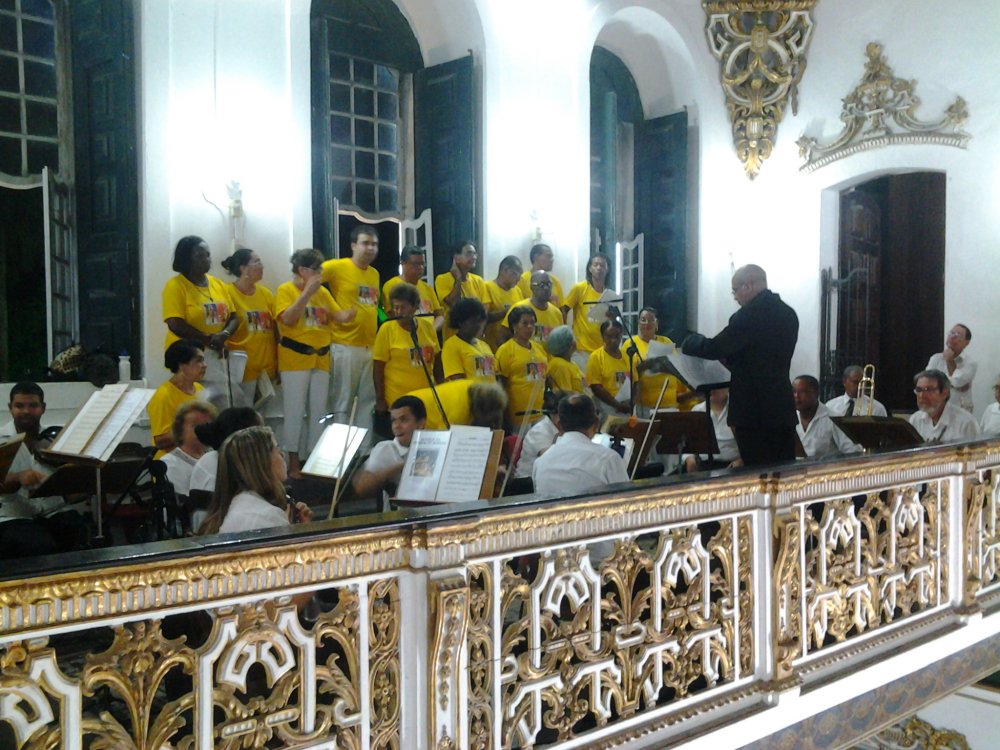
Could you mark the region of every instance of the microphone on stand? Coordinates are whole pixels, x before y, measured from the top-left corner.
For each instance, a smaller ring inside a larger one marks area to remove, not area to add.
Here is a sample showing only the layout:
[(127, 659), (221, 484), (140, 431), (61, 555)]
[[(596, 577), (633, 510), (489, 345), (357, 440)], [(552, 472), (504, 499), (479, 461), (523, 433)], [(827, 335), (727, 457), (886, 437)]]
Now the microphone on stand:
[[(418, 336), (418, 328), (417, 321), (413, 320), (413, 324), (410, 333), (418, 357), (420, 361), (426, 378), (447, 429), (451, 429), (451, 424), (438, 393), (434, 379), (425, 360)], [(433, 313), (419, 313), (409, 316), (398, 316), (395, 320), (406, 319), (410, 319), (418, 317), (433, 317)]]

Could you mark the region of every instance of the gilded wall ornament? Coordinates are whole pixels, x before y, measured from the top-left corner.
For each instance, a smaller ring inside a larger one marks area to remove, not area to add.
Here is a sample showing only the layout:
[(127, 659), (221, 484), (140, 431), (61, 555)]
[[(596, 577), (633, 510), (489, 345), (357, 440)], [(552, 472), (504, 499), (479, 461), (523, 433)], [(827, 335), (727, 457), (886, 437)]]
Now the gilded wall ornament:
[(703, 7), (708, 17), (706, 30), (710, 51), (720, 62), (720, 75), (737, 153), (750, 180), (756, 177), (763, 163), (772, 153), (778, 127), (788, 103), (795, 115), (797, 111), (797, 88), (806, 67), (806, 55), (813, 28), (810, 12), (817, 0), (704, 0)]
[(822, 145), (817, 139), (803, 135), (797, 141), (800, 156), (805, 162), (799, 170), (808, 173), (855, 153), (898, 144), (935, 144), (965, 148), (971, 136), (961, 129), (968, 118), (967, 104), (961, 97), (957, 97), (937, 121), (922, 121), (915, 115), (921, 101), (915, 94), (916, 81), (897, 78), (887, 63), (880, 44), (871, 41), (866, 48), (867, 61), (861, 83), (843, 99), (841, 118), (845, 128), (831, 141)]

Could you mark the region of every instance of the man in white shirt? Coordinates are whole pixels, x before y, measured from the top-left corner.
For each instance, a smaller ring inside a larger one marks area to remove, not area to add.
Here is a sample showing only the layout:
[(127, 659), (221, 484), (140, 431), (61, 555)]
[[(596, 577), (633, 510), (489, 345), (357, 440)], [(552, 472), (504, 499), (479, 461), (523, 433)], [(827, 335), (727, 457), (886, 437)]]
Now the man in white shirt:
[(592, 399), (584, 394), (572, 394), (559, 401), (558, 412), (562, 434), (551, 448), (536, 459), (531, 473), (536, 493), (552, 495), (570, 495), (603, 488), (609, 485), (629, 481), (624, 461), (618, 453), (606, 447), (595, 444), (591, 440), (596, 433), (598, 424), (596, 408)]
[(568, 394), (562, 391), (554, 391), (546, 390), (543, 399), (543, 410), (545, 415), (532, 426), (525, 435), (512, 479), (527, 479), (531, 478), (535, 460), (554, 444), (559, 434), (558, 404), (562, 397)]
[(989, 405), (983, 413), (980, 422), (980, 429), (984, 435), (995, 435), (1000, 434), (1000, 378), (999, 376), (993, 387), (993, 392), (995, 401)]
[(943, 372), (949, 380), (951, 389), (954, 393), (956, 405), (971, 413), (974, 409), (971, 388), (977, 369), (977, 364), (963, 355), (965, 349), (971, 341), (971, 330), (963, 324), (957, 324), (951, 328), (946, 337), (944, 350), (931, 356), (926, 367), (927, 370), (937, 370)]
[(834, 417), (859, 415), (868, 416), (869, 402), (872, 406), (871, 416), (886, 417), (887, 411), (883, 404), (863, 394), (859, 396), (859, 388), (863, 375), (863, 368), (857, 365), (851, 365), (844, 369), (842, 383), (845, 390), (844, 394), (825, 403), (826, 407)]
[(199, 440), (195, 431), (196, 426), (210, 422), (217, 414), (215, 407), (206, 402), (196, 400), (186, 402), (179, 407), (175, 416), (171, 430), (176, 447), (160, 459), (167, 467), (167, 477), (177, 494), (185, 498), (189, 496), (193, 468), (208, 449)]
[(930, 369), (917, 374), (914, 379), (914, 392), (916, 396), (918, 411), (911, 415), (910, 422), (926, 442), (948, 442), (973, 439), (980, 435), (979, 426), (973, 415), (948, 402), (951, 394), (948, 378), (942, 371)]
[(742, 464), (733, 430), (728, 424), (728, 414), (729, 388), (718, 388), (710, 392), (709, 401), (700, 403), (691, 409), (692, 412), (705, 412), (709, 406), (719, 452), (711, 455), (703, 454), (699, 456), (686, 453), (683, 457), (686, 471), (691, 472), (703, 469), (724, 468), (739, 468)]
[(374, 497), (381, 494), (383, 510), (388, 510), (388, 496), (398, 485), (414, 431), (424, 429), (426, 422), (426, 409), (422, 399), (407, 394), (395, 400), (390, 408), (391, 429), (394, 437), (392, 441), (384, 441), (377, 443), (363, 466), (357, 471), (352, 479), (352, 485), (359, 498)]
[(792, 382), (794, 400), (798, 418), (797, 433), (807, 456), (811, 458), (817, 458), (861, 452), (861, 447), (855, 444), (832, 422), (830, 410), (824, 405), (819, 403), (819, 384), (815, 376), (801, 375)]

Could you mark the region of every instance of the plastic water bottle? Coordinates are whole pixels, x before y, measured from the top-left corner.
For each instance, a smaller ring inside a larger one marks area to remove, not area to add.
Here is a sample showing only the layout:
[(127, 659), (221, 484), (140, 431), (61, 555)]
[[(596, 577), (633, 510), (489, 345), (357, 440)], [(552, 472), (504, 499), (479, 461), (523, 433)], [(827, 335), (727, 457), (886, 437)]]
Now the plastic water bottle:
[(123, 351), (119, 356), (118, 361), (118, 383), (128, 383), (131, 379), (131, 370), (130, 357), (127, 351)]

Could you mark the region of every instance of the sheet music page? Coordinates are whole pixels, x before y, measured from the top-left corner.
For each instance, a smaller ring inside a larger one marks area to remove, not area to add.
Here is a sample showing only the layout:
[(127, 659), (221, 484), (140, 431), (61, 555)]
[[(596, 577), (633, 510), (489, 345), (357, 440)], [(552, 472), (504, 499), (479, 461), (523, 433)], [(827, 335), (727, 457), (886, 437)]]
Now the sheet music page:
[(717, 383), (729, 383), (731, 376), (730, 372), (720, 361), (703, 359), (683, 354), (679, 349), (674, 352), (666, 355), (676, 374), (689, 388), (694, 389), (702, 385)]
[(486, 427), (454, 426), (452, 430), (452, 437), (436, 498), (442, 502), (463, 502), (478, 500), (493, 440), (493, 431)]
[(443, 471), (452, 431), (437, 431), (417, 430), (414, 434), (396, 495), (398, 499), (430, 501), (435, 500)]
[(129, 387), (128, 383), (106, 385), (103, 389), (92, 394), (76, 416), (48, 450), (55, 452), (82, 455), (88, 443), (117, 403)]
[(334, 479), (340, 477), (345, 468), (350, 467), (352, 461), (360, 448), (368, 429), (339, 423), (332, 423), (326, 427), (320, 439), (302, 469), (302, 473)]
[(615, 396), (616, 401), (630, 401), (632, 389), (631, 384), (631, 379), (626, 379)]
[(262, 372), (258, 378), (257, 383), (257, 387), (260, 395), (254, 406), (255, 409), (260, 410), (264, 403), (273, 398), (276, 392), (273, 384), (270, 378), (266, 372)]
[(588, 319), (594, 323), (601, 323), (607, 320), (608, 304), (622, 305), (623, 300), (616, 290), (606, 289), (601, 294), (597, 301), (588, 305), (589, 309), (587, 315)]
[(228, 351), (226, 359), (228, 364), (229, 378), (234, 387), (238, 387), (242, 384), (248, 359), (246, 352), (242, 351)]
[(649, 342), (647, 359), (652, 359), (662, 357), (667, 357), (677, 351), (677, 348), (675, 344), (668, 344), (654, 340)]
[(117, 403), (109, 416), (104, 422), (85, 449), (84, 455), (104, 461), (107, 461), (124, 438), (129, 429), (137, 420), (154, 394), (154, 389), (130, 389)]

